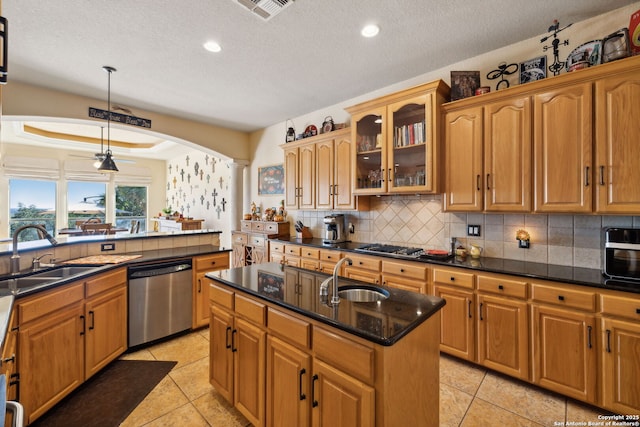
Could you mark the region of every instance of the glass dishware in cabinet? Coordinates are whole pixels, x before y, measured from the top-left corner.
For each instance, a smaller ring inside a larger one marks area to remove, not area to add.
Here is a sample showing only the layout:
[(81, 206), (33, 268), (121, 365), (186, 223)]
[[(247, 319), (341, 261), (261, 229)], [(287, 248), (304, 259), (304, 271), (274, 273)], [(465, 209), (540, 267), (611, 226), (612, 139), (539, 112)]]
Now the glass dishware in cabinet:
[(383, 138), (386, 129), (385, 118), (386, 108), (382, 107), (362, 113), (353, 117), (355, 133), (355, 172), (356, 176), (355, 183), (355, 192), (361, 194), (386, 192), (387, 187), (387, 178), (385, 175), (386, 155)]

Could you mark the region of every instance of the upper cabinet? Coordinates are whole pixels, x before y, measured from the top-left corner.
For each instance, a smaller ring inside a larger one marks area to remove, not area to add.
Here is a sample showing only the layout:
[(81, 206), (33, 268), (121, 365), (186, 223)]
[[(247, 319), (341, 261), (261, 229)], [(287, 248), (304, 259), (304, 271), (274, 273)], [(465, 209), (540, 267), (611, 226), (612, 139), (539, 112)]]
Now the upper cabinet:
[(635, 67), (617, 75), (610, 75), (595, 82), (596, 106), (595, 112), (596, 128), (596, 180), (595, 185), (597, 189), (596, 210), (600, 213), (630, 213), (637, 214), (640, 210), (640, 64), (636, 56)]
[(347, 108), (352, 121), (353, 186), (355, 194), (416, 193), (436, 193), (440, 191), (441, 181), (442, 156), (441, 143), (440, 105), (449, 97), (449, 87), (441, 80), (418, 86)]
[(640, 122), (635, 106), (640, 105), (640, 57), (632, 57), (577, 72), (573, 72), (484, 95), (444, 104), (446, 168), (445, 210), (452, 211), (635, 214), (640, 210), (640, 147)]
[(482, 106), (474, 105), (458, 109), (447, 110), (445, 117), (446, 165), (446, 193), (444, 203), (445, 209), (458, 211), (521, 212), (531, 211), (531, 109), (529, 97), (524, 96), (497, 100)]

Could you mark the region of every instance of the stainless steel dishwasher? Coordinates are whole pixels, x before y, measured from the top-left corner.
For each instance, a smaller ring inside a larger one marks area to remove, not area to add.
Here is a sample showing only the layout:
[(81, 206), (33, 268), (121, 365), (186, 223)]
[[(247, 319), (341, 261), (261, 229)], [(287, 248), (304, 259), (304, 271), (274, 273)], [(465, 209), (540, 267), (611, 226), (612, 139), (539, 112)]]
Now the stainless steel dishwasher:
[(129, 267), (128, 273), (129, 285), (129, 324), (128, 343), (131, 347), (157, 340), (191, 328), (192, 322), (192, 259), (185, 259), (169, 262), (155, 263)]

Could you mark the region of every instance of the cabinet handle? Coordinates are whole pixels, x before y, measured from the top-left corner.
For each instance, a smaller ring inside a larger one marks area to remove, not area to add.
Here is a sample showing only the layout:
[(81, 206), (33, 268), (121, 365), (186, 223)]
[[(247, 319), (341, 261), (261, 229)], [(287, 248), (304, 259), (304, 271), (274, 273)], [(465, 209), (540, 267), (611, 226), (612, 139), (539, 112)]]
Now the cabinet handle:
[(455, 281), (455, 277), (453, 276), (451, 276), (450, 279), (450, 281)]
[(603, 186), (605, 185), (604, 178), (604, 166), (600, 166), (599, 169), (599, 174), (600, 180), (599, 184)]
[(198, 288), (197, 292), (200, 293), (201, 293), (201, 279), (198, 279)]
[(486, 180), (487, 190), (490, 190), (490, 174), (487, 174), (486, 176)]
[(476, 181), (477, 191), (480, 191), (480, 174), (478, 174), (476, 178)]
[(636, 308), (636, 314), (640, 314), (640, 308)]
[(237, 352), (237, 347), (235, 347), (235, 336), (237, 332), (237, 331), (235, 328), (232, 332), (231, 339), (231, 351), (233, 352)]
[(471, 309), (472, 301), (469, 301), (468, 304), (468, 317), (471, 318), (472, 318), (472, 314)]
[(589, 185), (589, 166), (586, 166), (585, 169), (585, 186), (588, 187)]
[(89, 328), (89, 330), (93, 330), (95, 328), (94, 319), (94, 311), (90, 310), (89, 313), (91, 320), (91, 324)]
[(565, 297), (563, 295), (559, 295), (558, 298), (558, 300), (563, 301), (565, 300)]
[(498, 289), (500, 290), (504, 290), (504, 286), (500, 284), (499, 286), (498, 284)]
[(607, 339), (607, 352), (610, 353), (611, 353), (611, 346), (610, 344), (611, 332), (608, 328), (606, 331)]
[(2, 362), (3, 363), (15, 362), (15, 354), (12, 354), (12, 356), (8, 358), (3, 359)]
[(318, 406), (318, 402), (315, 398), (315, 384), (319, 377), (316, 373), (312, 378), (312, 388), (311, 386), (312, 392), (312, 397), (311, 395), (312, 403), (312, 407), (316, 407)]
[(338, 186), (337, 184), (332, 187), (334, 187), (333, 194), (334, 195), (339, 195), (337, 188)]
[(390, 182), (392, 182), (391, 171), (393, 169), (389, 168), (388, 169), (388, 182), (392, 183)]
[(80, 318), (81, 319), (83, 324), (82, 327), (82, 331), (80, 333), (81, 336), (85, 334), (86, 322), (85, 316), (83, 315), (81, 315)]
[(401, 273), (404, 273), (405, 271), (402, 267), (400, 270)]
[(14, 373), (10, 375), (10, 377), (11, 381), (8, 382), (9, 386), (16, 386), (16, 394), (15, 396), (17, 401), (20, 401), (20, 374), (18, 373)]
[(588, 332), (588, 348), (591, 349), (592, 347), (592, 326), (587, 326)]
[(230, 332), (232, 328), (229, 326), (227, 326), (225, 333), (225, 348), (227, 349), (231, 348), (231, 344), (229, 342), (229, 332)]
[(306, 395), (303, 393), (302, 386), (302, 378), (305, 373), (306, 373), (306, 368), (305, 370), (304, 368), (300, 370), (299, 375), (299, 400), (301, 401), (306, 399)]
[(484, 320), (482, 315), (482, 311), (483, 303), (480, 303), (479, 308), (479, 320), (482, 321)]

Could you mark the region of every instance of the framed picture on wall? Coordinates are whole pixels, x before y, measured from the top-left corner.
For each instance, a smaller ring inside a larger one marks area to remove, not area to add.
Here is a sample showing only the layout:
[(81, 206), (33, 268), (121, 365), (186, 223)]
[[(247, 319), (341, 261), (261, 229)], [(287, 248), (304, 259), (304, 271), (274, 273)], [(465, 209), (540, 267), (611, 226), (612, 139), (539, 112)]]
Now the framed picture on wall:
[(284, 168), (282, 163), (278, 165), (266, 166), (258, 168), (258, 195), (284, 195)]

